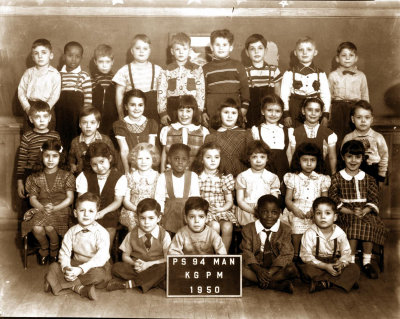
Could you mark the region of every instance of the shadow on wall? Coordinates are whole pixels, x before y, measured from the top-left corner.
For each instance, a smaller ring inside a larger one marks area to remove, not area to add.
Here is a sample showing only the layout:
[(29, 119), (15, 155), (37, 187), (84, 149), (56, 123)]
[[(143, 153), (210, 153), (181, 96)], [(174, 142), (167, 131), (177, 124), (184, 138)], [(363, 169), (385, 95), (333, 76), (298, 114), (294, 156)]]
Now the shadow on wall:
[(400, 116), (400, 83), (394, 85), (387, 90), (384, 95), (384, 99), (385, 105), (395, 112), (396, 116)]

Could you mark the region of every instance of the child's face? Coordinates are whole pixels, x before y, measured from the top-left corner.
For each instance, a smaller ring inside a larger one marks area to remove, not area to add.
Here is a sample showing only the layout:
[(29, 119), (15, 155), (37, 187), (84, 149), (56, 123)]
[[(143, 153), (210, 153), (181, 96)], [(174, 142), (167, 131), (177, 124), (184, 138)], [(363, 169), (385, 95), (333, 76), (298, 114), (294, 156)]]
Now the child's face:
[(142, 150), (138, 152), (137, 157), (137, 167), (139, 171), (147, 171), (150, 169), (151, 169), (153, 163), (152, 158), (152, 156), (149, 151), (145, 150)]
[(190, 50), (190, 48), (189, 44), (174, 44), (171, 49), (171, 53), (174, 57), (176, 61), (182, 63), (186, 63), (188, 59)]
[(362, 132), (367, 132), (370, 128), (373, 122), (373, 117), (370, 110), (367, 110), (362, 108), (358, 108), (354, 111), (354, 115), (351, 118), (351, 119), (355, 126), (357, 130), (361, 131)]
[(204, 167), (209, 170), (212, 171), (217, 170), (220, 164), (221, 157), (220, 156), (220, 151), (217, 149), (209, 149), (204, 153), (203, 158)]
[(257, 171), (261, 171), (264, 169), (265, 169), (268, 159), (268, 155), (264, 153), (253, 153), (250, 157), (250, 165), (253, 170)]
[(233, 49), (233, 47), (226, 38), (219, 37), (214, 40), (210, 47), (215, 57), (216, 57), (221, 59), (226, 58), (229, 56)]
[(95, 115), (93, 114), (89, 114), (89, 115), (80, 117), (79, 126), (82, 132), (85, 137), (90, 137), (94, 135), (99, 127), (99, 123), (100, 124), (96, 119)]
[(52, 52), (47, 48), (44, 46), (38, 46), (32, 49), (32, 58), (36, 66), (40, 67), (47, 66), (49, 65), (50, 61), (51, 60), (52, 60), (54, 56)]
[(146, 233), (151, 233), (161, 220), (161, 216), (157, 216), (157, 212), (153, 210), (149, 210), (144, 212), (140, 214), (139, 215), (138, 220), (139, 218), (139, 228), (142, 230)]
[(47, 150), (43, 152), (43, 163), (44, 165), (48, 170), (52, 170), (57, 168), (60, 160), (60, 154), (58, 151), (52, 150)]
[(147, 43), (141, 40), (137, 40), (131, 49), (131, 52), (135, 61), (141, 63), (147, 62), (149, 58), (151, 51), (150, 45)]
[(302, 108), (302, 112), (305, 117), (306, 121), (309, 124), (317, 124), (319, 121), (322, 115), (322, 112), (320, 104), (315, 102), (309, 102)]
[(226, 128), (233, 128), (236, 124), (239, 115), (237, 109), (232, 107), (226, 107), (221, 110), (221, 118), (222, 126)]
[(278, 123), (281, 118), (283, 113), (282, 110), (281, 106), (277, 104), (268, 104), (262, 109), (261, 113), (264, 115), (266, 123), (269, 124), (278, 124)]
[(131, 97), (125, 107), (128, 113), (128, 116), (133, 119), (139, 119), (143, 114), (145, 106), (143, 99), (139, 97)]
[(339, 63), (340, 66), (347, 69), (351, 68), (357, 63), (358, 59), (358, 57), (354, 51), (347, 48), (344, 48), (336, 58), (336, 62)]
[(74, 46), (69, 46), (66, 51), (64, 55), (64, 58), (66, 66), (66, 70), (69, 71), (73, 70), (79, 66), (81, 62), (82, 58), (82, 51), (80, 47)]
[(205, 227), (207, 218), (206, 219), (206, 214), (203, 210), (199, 210), (195, 209), (194, 210), (190, 210), (186, 215), (185, 213), (185, 220), (189, 228), (192, 232), (198, 233), (203, 231)]
[(267, 202), (263, 206), (258, 208), (257, 212), (257, 216), (264, 227), (265, 228), (269, 229), (270, 228), (276, 223), (280, 216), (281, 211), (280, 209), (275, 203), (271, 202)]
[(104, 74), (108, 74), (111, 70), (113, 65), (114, 60), (111, 57), (105, 56), (101, 57), (99, 57), (96, 59), (94, 61), (99, 71)]
[(83, 227), (91, 225), (96, 219), (97, 209), (97, 205), (95, 202), (89, 201), (82, 201), (84, 202), (80, 202), (74, 211), (74, 215), (77, 219), (79, 224)]
[(177, 150), (172, 154), (168, 157), (168, 161), (170, 164), (174, 175), (179, 177), (182, 176), (186, 169), (189, 163), (189, 155), (186, 151), (182, 150)]
[(29, 117), (29, 118), (31, 122), (34, 126), (36, 131), (38, 132), (42, 132), (46, 131), (51, 120), (51, 114), (47, 113), (49, 112), (39, 111), (41, 112), (37, 112), (30, 116)]
[(185, 108), (179, 108), (177, 111), (178, 121), (183, 125), (187, 125), (191, 124), (193, 119), (194, 111), (192, 108), (188, 107), (183, 107)]
[(294, 52), (294, 54), (298, 59), (300, 63), (305, 64), (311, 64), (313, 60), (313, 59), (318, 53), (318, 52), (313, 44), (309, 42), (301, 42), (296, 48)]
[(331, 206), (332, 205), (326, 204), (321, 204), (315, 209), (314, 214), (314, 221), (317, 226), (322, 229), (327, 229), (331, 227), (337, 219), (337, 215)]
[(251, 43), (246, 51), (248, 57), (249, 57), (253, 64), (261, 63), (264, 61), (264, 57), (266, 52), (266, 48), (264, 46), (261, 41), (257, 41), (259, 42)]
[(347, 153), (342, 157), (345, 163), (346, 169), (349, 173), (357, 173), (361, 164), (363, 160), (363, 155), (361, 154), (353, 154)]
[(105, 175), (110, 171), (111, 165), (111, 155), (110, 158), (99, 156), (97, 157), (93, 157), (90, 159), (90, 163), (93, 170), (97, 175)]
[(302, 171), (305, 175), (308, 175), (312, 173), (315, 169), (317, 165), (317, 157), (312, 155), (302, 155), (300, 158), (300, 164)]

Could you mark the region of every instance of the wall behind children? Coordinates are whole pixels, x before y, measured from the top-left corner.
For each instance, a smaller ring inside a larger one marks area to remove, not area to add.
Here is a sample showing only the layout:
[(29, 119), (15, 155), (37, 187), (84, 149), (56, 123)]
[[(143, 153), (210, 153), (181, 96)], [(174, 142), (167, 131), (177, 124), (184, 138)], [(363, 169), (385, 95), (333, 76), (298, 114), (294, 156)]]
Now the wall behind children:
[[(113, 47), (115, 54), (114, 72), (131, 60), (129, 49), (132, 37), (139, 33), (146, 33), (152, 41), (151, 61), (164, 67), (167, 61), (168, 39), (170, 33), (181, 32), (199, 35), (208, 35), (215, 29), (229, 28), (235, 36), (234, 49), (231, 56), (246, 63), (243, 52), (245, 39), (252, 33), (261, 33), (269, 40), (275, 42), (279, 49), (279, 66), (282, 71), (289, 67), (290, 55), (298, 38), (307, 35), (315, 39), (317, 44), (319, 53), (315, 60), (316, 64), (328, 73), (335, 67), (334, 59), (337, 45), (344, 41), (352, 41), (357, 45), (359, 56), (358, 67), (367, 75), (371, 102), (374, 107), (376, 116), (384, 118), (395, 114), (394, 108), (400, 108), (398, 99), (388, 99), (387, 94), (400, 83), (400, 27), (398, 17), (394, 16), (326, 17), (286, 17), (272, 16), (196, 17), (174, 16), (151, 17), (147, 16), (108, 16), (41, 15), (39, 9), (36, 14), (17, 15), (7, 14), (0, 17), (1, 30), (0, 69), (0, 116), (19, 116), (21, 112), (15, 95), (19, 80), (26, 68), (33, 65), (30, 56), (31, 43), (37, 38), (46, 38), (52, 42), (54, 53), (53, 67), (61, 68), (63, 48), (68, 41), (79, 41), (85, 49), (82, 66), (85, 71), (92, 67), (91, 58), (96, 45), (106, 43)], [(393, 104), (388, 107), (385, 103), (385, 99)]]

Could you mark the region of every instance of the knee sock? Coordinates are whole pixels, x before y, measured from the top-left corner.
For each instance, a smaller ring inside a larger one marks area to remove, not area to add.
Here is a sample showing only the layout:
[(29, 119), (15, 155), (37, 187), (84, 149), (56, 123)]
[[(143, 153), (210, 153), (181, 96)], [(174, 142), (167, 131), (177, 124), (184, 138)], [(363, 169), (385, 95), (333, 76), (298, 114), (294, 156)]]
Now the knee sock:
[(365, 254), (364, 252), (363, 257), (363, 265), (365, 265), (371, 263), (371, 260), (372, 254)]
[(50, 242), (50, 255), (53, 257), (57, 256), (59, 247), (59, 243), (57, 242), (58, 243), (54, 243)]
[(40, 245), (40, 247), (39, 252), (41, 256), (47, 256), (49, 253), (49, 243), (46, 236), (42, 237), (37, 239)]
[(126, 282), (126, 287), (127, 289), (131, 289), (135, 287), (136, 287), (135, 282), (133, 280), (129, 280), (127, 281)]

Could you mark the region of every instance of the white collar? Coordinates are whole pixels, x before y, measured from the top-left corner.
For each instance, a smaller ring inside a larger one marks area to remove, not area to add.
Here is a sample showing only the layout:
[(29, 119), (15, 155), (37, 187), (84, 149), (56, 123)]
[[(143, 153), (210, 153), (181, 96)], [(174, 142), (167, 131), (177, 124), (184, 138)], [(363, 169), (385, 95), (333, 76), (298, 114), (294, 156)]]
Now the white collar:
[(235, 126), (231, 128), (226, 128), (221, 126), (217, 131), (219, 132), (223, 132), (232, 130), (237, 128), (239, 126)]
[(262, 123), (261, 126), (269, 128), (272, 127), (276, 127), (283, 128), (283, 125), (279, 123), (278, 124)]
[(264, 230), (264, 229), (268, 231), (268, 230), (273, 232), (277, 232), (279, 230), (280, 224), (280, 219), (278, 219), (274, 225), (269, 229), (266, 229), (261, 223), (259, 219), (257, 219), (255, 223), (255, 226), (257, 234), (258, 234)]
[[(333, 231), (331, 235), (328, 240), (335, 240), (333, 239), (338, 238), (343, 234), (343, 230), (335, 224), (333, 226)], [(325, 236), (320, 229), (314, 222), (310, 227), (310, 228), (314, 230), (318, 236), (327, 240)]]
[(318, 130), (320, 126), (320, 125), (319, 123), (314, 126), (310, 126), (305, 123), (304, 122), (304, 127), (309, 130), (316, 130), (314, 129)]
[(93, 223), (85, 227), (83, 227), (79, 224), (77, 224), (75, 230), (76, 230), (75, 233), (76, 234), (83, 230), (84, 229), (86, 229), (92, 232), (97, 228), (98, 223), (95, 220)]
[(70, 71), (67, 71), (66, 69), (66, 65), (64, 65), (61, 70), (60, 72), (67, 73), (79, 73), (83, 70), (81, 70), (81, 66), (80, 65), (76, 68)]
[[(157, 239), (158, 239), (160, 231), (159, 228), (158, 224), (151, 232), (152, 237), (156, 238)], [(145, 233), (142, 229), (138, 228), (138, 237), (141, 238), (146, 235), (146, 231)]]
[(130, 124), (135, 125), (141, 125), (145, 122), (147, 118), (145, 116), (141, 115), (141, 117), (136, 121), (131, 120), (129, 117), (130, 116), (125, 116), (124, 119), (124, 121)]
[(305, 180), (310, 179), (314, 180), (318, 179), (319, 175), (319, 174), (314, 171), (312, 171), (309, 176), (306, 175), (302, 172), (301, 172), (298, 174), (301, 179)]
[(171, 126), (173, 128), (176, 130), (180, 130), (182, 128), (186, 128), (190, 131), (194, 131), (199, 129), (200, 127), (200, 125), (188, 124), (190, 125), (183, 125), (179, 122), (174, 122), (176, 123), (172, 123)]
[(365, 172), (361, 170), (354, 176), (349, 175), (345, 170), (346, 169), (342, 169), (339, 173), (345, 180), (350, 181), (354, 178), (356, 180), (363, 180), (365, 177)]

